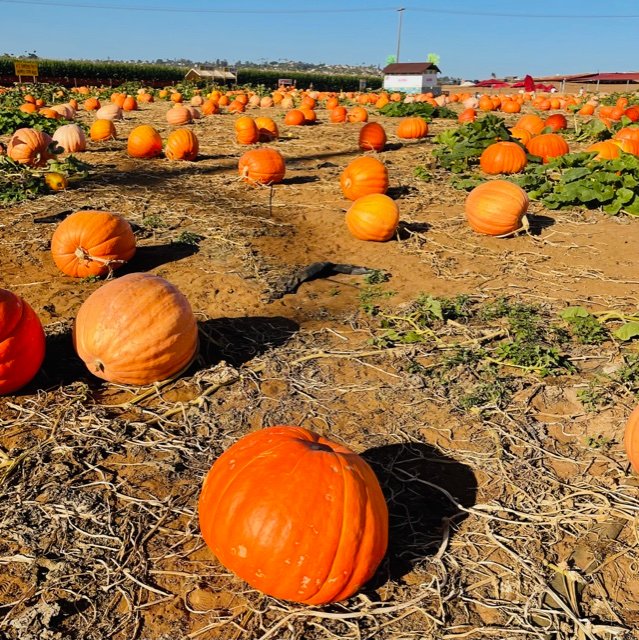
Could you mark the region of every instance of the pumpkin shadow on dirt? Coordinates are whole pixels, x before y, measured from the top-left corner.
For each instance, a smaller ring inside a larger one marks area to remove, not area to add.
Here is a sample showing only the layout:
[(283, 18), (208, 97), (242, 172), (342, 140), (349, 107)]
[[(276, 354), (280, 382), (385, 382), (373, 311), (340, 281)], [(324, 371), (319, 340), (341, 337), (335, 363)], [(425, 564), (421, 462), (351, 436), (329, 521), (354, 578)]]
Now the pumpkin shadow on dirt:
[(554, 225), (556, 220), (547, 216), (537, 214), (533, 214), (527, 213), (526, 216), (528, 220), (529, 226), (529, 233), (534, 236), (540, 236), (543, 230)]
[(419, 443), (404, 443), (384, 446), (370, 449), (361, 454), (374, 470), (379, 480), (386, 498), (389, 511), (389, 544), (385, 560), (368, 586), (373, 590), (389, 580), (399, 580), (427, 557), (436, 554), (445, 536), (454, 537), (456, 526), (468, 516), (451, 500), (447, 493), (461, 506), (467, 508), (474, 504), (477, 491), (477, 481), (471, 468), (440, 453), (432, 446)]
[(234, 366), (238, 367), (270, 349), (284, 345), (299, 329), (299, 324), (287, 318), (277, 316), (275, 317), (246, 317), (213, 319), (198, 323), (200, 336), (200, 351), (195, 365), (199, 367), (209, 367), (223, 360)]
[(294, 177), (286, 178), (281, 181), (281, 184), (289, 185), (294, 184), (303, 184), (308, 183), (315, 182), (319, 181), (319, 177), (315, 176), (296, 176)]
[(418, 222), (408, 223), (404, 221), (400, 221), (397, 231), (397, 235), (400, 240), (406, 240), (410, 238), (413, 234), (420, 233), (425, 233), (430, 230), (431, 227), (432, 226), (425, 222)]
[(138, 247), (134, 256), (129, 263), (123, 266), (118, 270), (117, 275), (120, 276), (136, 272), (145, 272), (165, 264), (178, 261), (195, 254), (199, 251), (199, 247), (195, 244), (180, 242), (174, 242), (159, 245), (145, 246)]
[(32, 382), (21, 391), (27, 394), (35, 393), (39, 389), (44, 389), (73, 383), (79, 381), (87, 382), (91, 386), (99, 387), (102, 381), (92, 376), (83, 362), (75, 352), (72, 340), (72, 322), (70, 321), (62, 325), (56, 326), (55, 334), (47, 331), (46, 340), (46, 349), (44, 361), (38, 373)]

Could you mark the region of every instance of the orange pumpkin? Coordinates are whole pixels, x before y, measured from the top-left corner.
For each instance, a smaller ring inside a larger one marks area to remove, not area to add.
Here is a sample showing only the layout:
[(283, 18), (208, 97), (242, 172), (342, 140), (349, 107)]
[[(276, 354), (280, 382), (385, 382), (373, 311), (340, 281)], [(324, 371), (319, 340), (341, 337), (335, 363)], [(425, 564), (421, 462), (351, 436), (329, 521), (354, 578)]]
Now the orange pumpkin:
[(495, 236), (507, 235), (526, 227), (522, 223), (529, 204), (528, 196), (521, 188), (513, 183), (503, 180), (492, 180), (483, 183), (473, 189), (466, 198), (465, 211), (468, 222), (471, 228), (478, 233)]
[(625, 138), (619, 140), (615, 139), (611, 141), (616, 145), (624, 152), (634, 155), (639, 155), (639, 140)]
[(239, 144), (248, 145), (257, 143), (259, 139), (259, 130), (253, 118), (246, 116), (242, 116), (236, 120), (234, 126), (236, 134), (236, 139)]
[(101, 106), (99, 101), (97, 98), (91, 97), (93, 98), (88, 98), (84, 103), (84, 107), (86, 111), (92, 111), (100, 109)]
[(554, 114), (549, 116), (548, 116), (544, 122), (544, 127), (550, 127), (554, 132), (559, 131), (567, 129), (567, 121), (566, 117), (562, 114)]
[(116, 135), (116, 129), (114, 124), (111, 120), (103, 119), (96, 119), (90, 127), (90, 138), (94, 141), (102, 141), (110, 139), (115, 139)]
[(122, 104), (122, 109), (125, 111), (133, 111), (138, 110), (138, 103), (134, 97), (129, 95), (125, 99)]
[(596, 152), (595, 160), (599, 160), (604, 159), (609, 160), (614, 159), (619, 157), (621, 152), (620, 146), (609, 140), (605, 140), (591, 145), (584, 150), (588, 152)]
[(360, 149), (365, 150), (369, 150), (382, 151), (386, 143), (387, 139), (385, 131), (382, 125), (376, 122), (372, 122), (364, 125), (360, 130), (358, 144)]
[(368, 119), (368, 114), (367, 110), (363, 107), (359, 106), (355, 106), (347, 112), (347, 118), (348, 122), (366, 122)]
[(305, 115), (301, 110), (297, 109), (290, 109), (286, 114), (284, 120), (284, 124), (291, 126), (300, 126), (306, 124), (306, 119)]
[(381, 161), (371, 156), (363, 156), (350, 162), (340, 176), (340, 186), (345, 197), (351, 200), (355, 200), (363, 196), (374, 193), (383, 194), (387, 191), (389, 183), (388, 174), (386, 167)]
[(194, 161), (197, 157), (199, 149), (199, 142), (197, 137), (194, 132), (186, 128), (180, 128), (171, 132), (168, 137), (165, 147), (165, 156), (170, 160), (179, 160)]
[(37, 315), (27, 302), (20, 297), (5, 289), (0, 289), (0, 394), (12, 393), (27, 384), (36, 375), (43, 361), (45, 353), (45, 335), (40, 321)]
[(362, 240), (383, 242), (389, 240), (395, 235), (399, 221), (399, 209), (394, 200), (383, 194), (374, 193), (357, 198), (347, 211), (345, 220), (349, 231), (356, 238)]
[(526, 129), (534, 136), (539, 135), (544, 128), (544, 121), (538, 116), (534, 114), (528, 114), (521, 117), (516, 124), (516, 128)]
[(503, 141), (494, 143), (486, 148), (482, 153), (480, 157), (480, 166), (483, 172), (490, 175), (503, 174), (510, 174), (519, 172), (526, 166), (527, 162), (526, 152), (518, 143)]
[(529, 130), (517, 127), (513, 127), (510, 131), (511, 138), (518, 140), (525, 146), (529, 140), (533, 137)]
[(124, 218), (111, 212), (87, 210), (83, 210), (70, 215), (61, 222), (54, 232), (51, 241), (51, 254), (56, 265), (64, 274), (77, 278), (83, 278), (91, 276), (104, 276), (121, 267), (134, 256), (136, 249), (136, 242), (131, 226)]
[(177, 105), (167, 111), (166, 118), (168, 124), (175, 126), (181, 126), (188, 123), (192, 121), (192, 115), (189, 109), (181, 105)]
[(25, 164), (32, 167), (40, 167), (45, 166), (48, 160), (54, 156), (49, 151), (49, 146), (53, 141), (49, 135), (43, 132), (28, 128), (22, 128), (15, 131), (8, 144), (7, 149), (7, 155), (13, 160), (21, 164)]
[(221, 563), (253, 587), (271, 596), (312, 605), (324, 604), (348, 598), (372, 577), (385, 554), (388, 540), (388, 511), (380, 485), (373, 471), (361, 457), (345, 447), (300, 427), (276, 426), (249, 433), (223, 453), (210, 469), (204, 481), (198, 504), (200, 530), (205, 542)]
[(626, 423), (624, 435), (624, 447), (629, 460), (635, 473), (639, 472), (639, 407), (636, 407), (630, 415)]
[(401, 120), (398, 126), (397, 133), (397, 137), (404, 139), (419, 139), (425, 137), (428, 132), (428, 125), (424, 119), (419, 117), (408, 117)]
[(342, 106), (337, 106), (330, 111), (329, 116), (329, 121), (332, 123), (341, 123), (346, 122), (347, 116), (347, 109)]
[(279, 136), (279, 131), (277, 125), (272, 118), (266, 117), (255, 117), (255, 123), (258, 129), (259, 137), (259, 142), (270, 142), (277, 139)]
[(530, 154), (542, 158), (542, 163), (547, 163), (549, 159), (569, 153), (569, 147), (567, 142), (560, 134), (548, 133), (534, 136), (527, 144), (526, 147)]
[(162, 278), (149, 273), (132, 273), (107, 282), (91, 294), (80, 307), (73, 328), (73, 344), (78, 355), (93, 374), (102, 379), (123, 384), (142, 385), (166, 379), (185, 369), (195, 357), (198, 346), (198, 330), (196, 320), (187, 299), (174, 285)]
[(476, 110), (473, 108), (468, 108), (459, 113), (458, 118), (458, 122), (462, 123), (473, 122), (476, 120)]
[(255, 149), (247, 152), (241, 156), (238, 165), (239, 174), (243, 177), (246, 182), (266, 184), (278, 183), (282, 181), (285, 175), (285, 162), (283, 156), (275, 149), (266, 147)]
[(162, 151), (162, 140), (159, 133), (151, 125), (140, 125), (132, 130), (129, 135), (127, 142), (127, 151), (130, 156), (136, 158), (152, 158), (161, 155)]
[(612, 137), (617, 140), (621, 140), (625, 139), (639, 141), (639, 126), (628, 126), (621, 129)]

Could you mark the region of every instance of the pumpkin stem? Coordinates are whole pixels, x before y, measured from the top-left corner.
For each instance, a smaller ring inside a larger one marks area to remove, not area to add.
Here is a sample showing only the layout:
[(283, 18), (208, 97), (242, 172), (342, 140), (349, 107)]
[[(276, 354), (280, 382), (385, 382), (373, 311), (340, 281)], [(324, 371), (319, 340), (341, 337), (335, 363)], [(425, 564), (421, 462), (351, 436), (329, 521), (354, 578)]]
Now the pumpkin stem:
[(94, 261), (103, 264), (110, 269), (108, 271), (112, 271), (111, 264), (124, 264), (127, 262), (121, 259), (106, 259), (91, 255), (87, 250), (82, 247), (78, 246), (74, 253), (77, 259), (88, 262)]
[(521, 220), (521, 226), (514, 230), (505, 234), (499, 235), (493, 237), (500, 238), (504, 238), (511, 237), (523, 231), (524, 232), (528, 233), (530, 226), (529, 222), (528, 217), (524, 214)]

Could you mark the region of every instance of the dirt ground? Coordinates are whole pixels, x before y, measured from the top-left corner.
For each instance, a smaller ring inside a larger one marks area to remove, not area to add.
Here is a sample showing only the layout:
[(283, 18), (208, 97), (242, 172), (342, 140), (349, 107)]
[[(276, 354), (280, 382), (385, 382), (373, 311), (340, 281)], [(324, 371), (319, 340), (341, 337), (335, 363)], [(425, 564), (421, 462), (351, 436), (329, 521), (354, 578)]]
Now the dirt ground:
[[(390, 318), (408, 318), (420, 294), (460, 301), (478, 311), (500, 300), (534, 309), (542, 330), (553, 331), (561, 310), (570, 305), (635, 312), (639, 303), (639, 221), (582, 210), (551, 212), (531, 203), (532, 233), (503, 240), (476, 235), (465, 225), (464, 196), (432, 162), (433, 139), (407, 143), (396, 138), (397, 120), (372, 115), (386, 127), (390, 144), (377, 156), (388, 166), (391, 194), (401, 208), (398, 238), (382, 244), (357, 241), (346, 231), (339, 174), (359, 154), (357, 124), (333, 125), (321, 108), (316, 126), (286, 127), (278, 109), (252, 110), (278, 121), (282, 138), (272, 144), (286, 157), (286, 180), (272, 188), (250, 186), (237, 179), (237, 161), (246, 148), (234, 142), (233, 115), (210, 116), (191, 125), (200, 140), (200, 159), (193, 163), (128, 159), (125, 136), (138, 123), (152, 123), (167, 138), (166, 103), (154, 103), (118, 122), (118, 139), (76, 155), (93, 166), (89, 177), (65, 191), (1, 210), (0, 233), (2, 286), (22, 295), (38, 313), (47, 331), (47, 356), (41, 372), (19, 395), (0, 399), (0, 638), (27, 640), (173, 640), (466, 639), (639, 639), (638, 485), (623, 450), (623, 427), (637, 396), (614, 375), (638, 352), (634, 344), (563, 345), (572, 368), (550, 376), (506, 367), (490, 367), (492, 391), (479, 403), (467, 400), (485, 381), (471, 362), (449, 363), (439, 378), (432, 375), (452, 341), (480, 345), (494, 329), (508, 332), (503, 319), (439, 323), (432, 341), (388, 345), (381, 341)], [(203, 544), (197, 524), (197, 499), (203, 476), (220, 453), (247, 432), (276, 424), (295, 424), (314, 429), (364, 455), (376, 471), (390, 501), (390, 551), (370, 584), (350, 600), (327, 607), (306, 607), (262, 596), (225, 570)], [(133, 260), (118, 273), (150, 271), (171, 281), (187, 296), (200, 322), (201, 356), (179, 379), (141, 389), (99, 382), (75, 356), (70, 339), (70, 325), (81, 303), (102, 283), (69, 279), (54, 267), (48, 243), (58, 220), (81, 207), (122, 213), (135, 227), (139, 249)], [(385, 283), (344, 273), (314, 280), (281, 297), (281, 280), (318, 261), (354, 264), (390, 274)], [(584, 389), (607, 394), (602, 403), (585, 403)], [(433, 134), (456, 123), (437, 119), (430, 128)], [(414, 174), (419, 165), (433, 176), (427, 182)]]

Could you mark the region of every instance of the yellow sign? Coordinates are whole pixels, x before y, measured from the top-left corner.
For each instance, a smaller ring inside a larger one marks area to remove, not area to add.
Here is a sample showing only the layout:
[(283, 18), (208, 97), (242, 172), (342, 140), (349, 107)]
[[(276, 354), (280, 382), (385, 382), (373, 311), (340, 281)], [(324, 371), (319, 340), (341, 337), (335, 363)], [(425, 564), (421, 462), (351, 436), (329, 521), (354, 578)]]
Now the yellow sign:
[(27, 76), (38, 77), (38, 62), (31, 62), (21, 61), (19, 62), (14, 62), (15, 75), (19, 76)]

